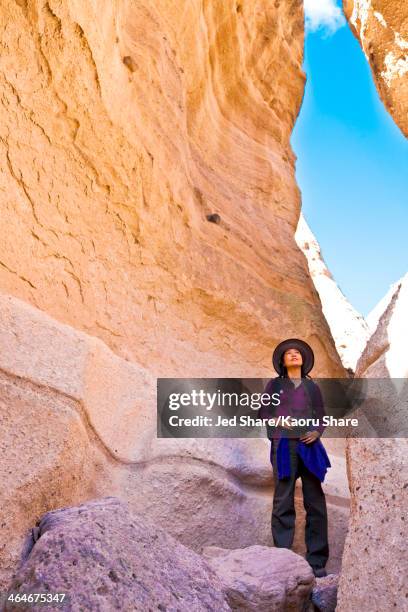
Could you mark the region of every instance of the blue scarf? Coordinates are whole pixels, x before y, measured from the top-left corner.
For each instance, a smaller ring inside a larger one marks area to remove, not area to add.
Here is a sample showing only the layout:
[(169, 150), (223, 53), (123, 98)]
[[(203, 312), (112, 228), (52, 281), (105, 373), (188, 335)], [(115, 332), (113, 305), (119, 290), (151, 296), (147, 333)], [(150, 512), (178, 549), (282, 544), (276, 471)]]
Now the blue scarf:
[[(301, 458), (308, 469), (323, 483), (327, 470), (331, 465), (326, 451), (320, 439), (318, 439), (311, 444), (307, 444), (299, 440), (297, 442), (297, 453)], [(277, 449), (277, 462), (278, 476), (279, 480), (285, 478), (290, 477), (291, 472), (289, 446), (289, 439), (285, 437), (281, 437)], [(273, 463), (273, 443), (271, 443), (271, 463)]]

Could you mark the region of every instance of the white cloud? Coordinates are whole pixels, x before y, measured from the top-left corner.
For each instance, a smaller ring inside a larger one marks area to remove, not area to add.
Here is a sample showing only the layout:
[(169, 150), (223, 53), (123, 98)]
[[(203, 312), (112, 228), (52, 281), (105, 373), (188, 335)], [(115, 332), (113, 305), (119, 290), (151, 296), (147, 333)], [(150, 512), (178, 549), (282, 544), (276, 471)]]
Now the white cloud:
[(334, 32), (345, 24), (345, 19), (341, 9), (336, 3), (336, 0), (304, 0), (304, 6), (306, 22), (306, 29), (313, 32), (321, 29), (330, 34), (334, 33)]

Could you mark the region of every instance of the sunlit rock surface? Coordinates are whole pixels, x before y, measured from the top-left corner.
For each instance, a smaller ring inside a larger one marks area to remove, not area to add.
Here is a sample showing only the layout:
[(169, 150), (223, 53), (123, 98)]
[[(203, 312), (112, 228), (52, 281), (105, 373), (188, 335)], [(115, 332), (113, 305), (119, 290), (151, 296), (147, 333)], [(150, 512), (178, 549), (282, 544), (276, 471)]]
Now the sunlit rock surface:
[[(271, 3), (266, 0), (238, 3), (234, 0), (133, 2), (125, 0), (3, 1), (0, 10), (0, 26), (3, 42), (0, 64), (0, 138), (3, 241), (0, 246), (0, 288), (33, 304), (60, 320), (104, 340), (117, 354), (163, 375), (234, 375), (265, 373), (273, 345), (284, 336), (301, 336), (313, 343), (320, 373), (342, 372), (303, 257), (293, 238), (301, 205), (289, 139), (301, 103), (305, 78), (301, 68), (303, 48), (303, 13), (301, 1)], [(219, 223), (206, 220), (210, 214), (219, 214)]]
[(407, 339), (408, 335), (408, 273), (393, 285), (385, 297), (371, 313), (369, 320), (376, 327), (357, 365), (356, 376), (371, 378), (391, 378), (384, 388), (387, 396), (390, 385), (396, 390), (392, 400), (378, 396), (374, 398), (383, 413), (375, 415), (378, 423), (384, 418), (384, 428), (392, 423), (393, 438), (379, 437), (349, 440), (347, 447), (347, 467), (351, 497), (350, 521), (343, 558), (339, 590), (339, 609), (349, 612), (363, 608), (368, 598), (375, 601), (376, 610), (406, 609), (406, 577), (408, 570), (408, 557), (405, 546), (408, 517), (408, 491), (407, 470), (408, 442), (405, 434), (408, 412), (406, 401), (408, 380)]
[(301, 213), (295, 236), (297, 243), (305, 255), (308, 263), (310, 273), (321, 300), (323, 312), (329, 325), (344, 367), (349, 368), (354, 371), (358, 360), (370, 335), (369, 327), (361, 314), (356, 311), (342, 292), (326, 265), (318, 241), (310, 229), (303, 215)]
[(408, 137), (408, 2), (399, 0), (343, 0), (344, 11), (354, 32), (359, 40), (362, 48), (370, 64), (376, 85), (380, 95), (386, 107), (403, 133)]
[[(407, 529), (408, 486), (406, 481), (407, 465), (407, 441), (405, 437), (394, 438), (352, 440), (348, 443), (347, 458), (351, 498), (350, 530), (346, 541), (339, 590), (338, 609), (350, 612), (365, 607), (368, 600), (375, 601), (375, 607), (382, 610), (407, 608), (405, 577), (408, 570), (408, 559), (404, 545)], [(403, 133), (408, 136), (408, 3), (397, 0), (343, 0), (345, 13), (370, 64), (375, 83), (385, 106)], [(389, 377), (398, 379), (395, 384), (401, 388), (408, 373), (406, 350), (408, 331), (406, 314), (408, 306), (408, 275), (395, 283), (366, 319), (372, 334), (356, 366), (356, 375), (371, 378)], [(387, 420), (394, 420), (394, 415), (386, 412), (396, 410), (394, 405), (387, 403), (382, 416)], [(405, 428), (407, 414), (400, 428)]]
[[(5, 513), (0, 538), (8, 560), (2, 565), (2, 582), (12, 573), (25, 529), (47, 510), (100, 495), (124, 496), (135, 509), (150, 508), (172, 533), (191, 546), (237, 544), (237, 532), (251, 543), (270, 543), (271, 475), (265, 440), (222, 443), (218, 440), (160, 441), (156, 439), (155, 393), (157, 376), (272, 376), (271, 353), (277, 341), (299, 335), (311, 344), (317, 356), (313, 376), (345, 375), (303, 255), (294, 238), (300, 210), (300, 194), (294, 178), (294, 157), (289, 141), (304, 93), (302, 1), (287, 2), (214, 0), (209, 1), (51, 0), (3, 1), (0, 6), (1, 53), (0, 58), (0, 193), (2, 209), (0, 254), (1, 362), (4, 375), (1, 498)], [(333, 557), (338, 564), (344, 537), (344, 520), (339, 518), (340, 533), (333, 533)], [(348, 516), (342, 495), (332, 494), (333, 512)], [(200, 537), (187, 526), (202, 517)], [(233, 530), (231, 514), (239, 520)], [(9, 394), (9, 377), (15, 393)]]
[[(0, 583), (4, 586), (16, 567), (27, 529), (46, 511), (105, 495), (115, 495), (128, 501), (133, 511), (148, 517), (184, 544), (200, 552), (204, 546), (243, 547), (255, 544), (272, 545), (270, 523), (273, 493), (272, 470), (269, 461), (269, 442), (265, 439), (157, 439), (155, 380), (147, 370), (114, 354), (101, 340), (61, 323), (30, 305), (12, 296), (0, 296), (0, 389), (1, 411), (0, 512), (2, 523), (0, 534)], [(335, 570), (339, 568), (348, 519), (348, 496), (343, 449), (328, 439), (327, 445), (333, 464), (325, 484), (329, 507), (330, 525), (331, 566)], [(299, 482), (297, 492), (298, 526), (295, 543), (295, 552), (304, 552), (303, 524), (304, 514)]]
[(406, 438), (374, 438), (353, 440), (349, 442), (347, 454), (351, 501), (349, 528), (343, 556), (338, 595), (338, 610), (350, 612), (363, 609), (368, 599), (374, 602), (375, 610), (404, 610), (406, 606), (406, 577), (408, 569), (408, 558), (405, 545), (407, 532), (408, 508), (407, 459), (408, 449), (408, 442)]
[(391, 286), (390, 289), (384, 297), (370, 313), (367, 320), (372, 330), (372, 334), (368, 343), (359, 360), (357, 366), (356, 375), (369, 377), (383, 377), (404, 378), (408, 377), (407, 343), (408, 335), (408, 273)]
[[(65, 597), (60, 604), (53, 605), (52, 609), (67, 612), (74, 610), (125, 610), (139, 612), (150, 610), (202, 610), (226, 612), (230, 610), (220, 580), (204, 559), (179, 543), (145, 517), (132, 514), (127, 505), (115, 497), (106, 497), (73, 507), (59, 509), (42, 516), (36, 531), (36, 537), (27, 547), (28, 555), (9, 591), (65, 593)], [(17, 610), (18, 605), (10, 604), (1, 609), (5, 611)], [(35, 605), (27, 608), (42, 609)]]

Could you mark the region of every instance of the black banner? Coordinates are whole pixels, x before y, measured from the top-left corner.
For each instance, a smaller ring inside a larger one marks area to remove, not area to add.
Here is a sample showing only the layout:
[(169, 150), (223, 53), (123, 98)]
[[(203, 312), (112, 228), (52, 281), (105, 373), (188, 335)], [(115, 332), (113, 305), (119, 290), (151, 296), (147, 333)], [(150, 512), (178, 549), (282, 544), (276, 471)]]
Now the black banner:
[(354, 437), (399, 438), (408, 437), (408, 379), (372, 378), (322, 378), (297, 380), (276, 378), (272, 379), (201, 378), (158, 378), (157, 383), (157, 437), (188, 438), (209, 438), (294, 437), (298, 438), (309, 431), (317, 431), (325, 437)]

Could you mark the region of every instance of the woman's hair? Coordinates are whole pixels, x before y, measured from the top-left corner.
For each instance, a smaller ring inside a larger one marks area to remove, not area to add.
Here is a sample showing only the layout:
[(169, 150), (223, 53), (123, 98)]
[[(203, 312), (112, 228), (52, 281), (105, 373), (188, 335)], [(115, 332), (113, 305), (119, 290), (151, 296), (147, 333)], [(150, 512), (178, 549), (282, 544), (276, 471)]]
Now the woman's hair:
[[(288, 375), (286, 366), (284, 366), (284, 354), (283, 352), (279, 361), (279, 370), (280, 368), (279, 377), (282, 378), (288, 378)], [(301, 378), (307, 378), (312, 379), (309, 375), (304, 372), (304, 365), (302, 362), (301, 368)], [(302, 353), (302, 361), (304, 360), (304, 357)]]

